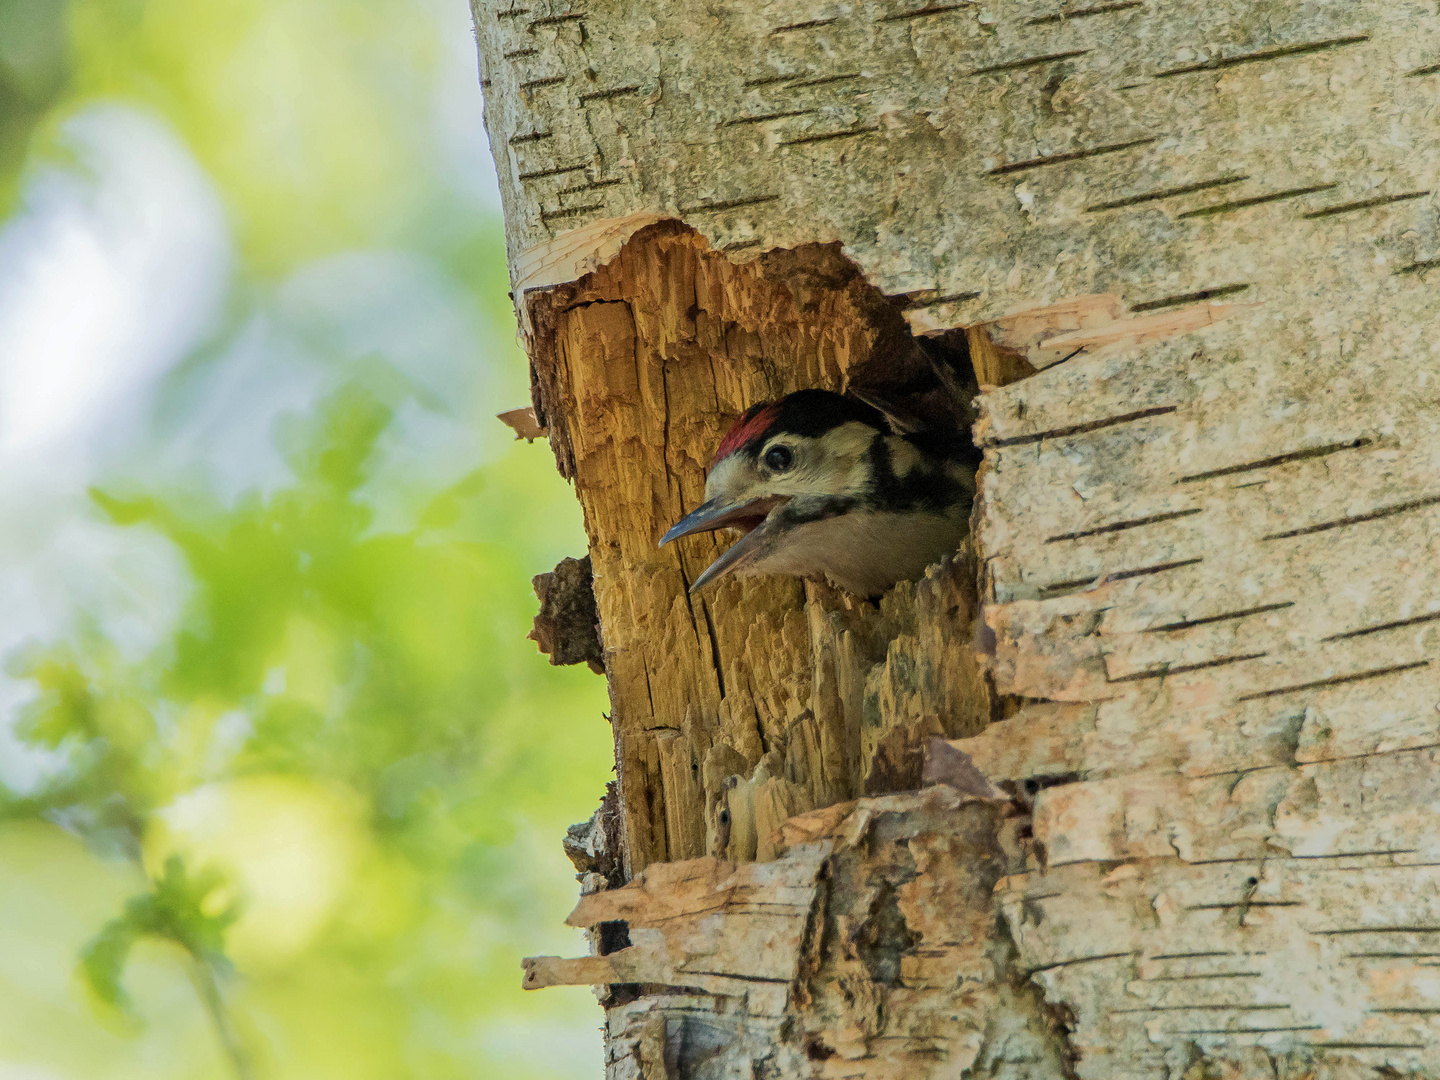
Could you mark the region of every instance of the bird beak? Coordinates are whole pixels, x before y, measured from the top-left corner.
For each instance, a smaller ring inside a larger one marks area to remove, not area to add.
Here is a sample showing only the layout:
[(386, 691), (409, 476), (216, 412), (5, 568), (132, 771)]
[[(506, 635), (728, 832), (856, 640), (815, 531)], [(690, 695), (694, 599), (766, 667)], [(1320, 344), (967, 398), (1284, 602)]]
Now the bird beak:
[(738, 528), (748, 532), (760, 524), (773, 508), (785, 500), (781, 497), (768, 496), (736, 502), (720, 498), (709, 500), (685, 516), (667, 531), (659, 542), (661, 547), (675, 540), (695, 533), (712, 531), (723, 528)]
[(692, 584), (689, 591), (693, 592), (743, 565), (759, 553), (767, 538), (762, 525), (771, 510), (787, 500), (783, 497), (768, 496), (736, 502), (716, 498), (706, 502), (684, 517), (667, 531), (660, 541), (661, 546), (688, 535), (725, 528), (738, 528), (746, 534), (710, 565)]

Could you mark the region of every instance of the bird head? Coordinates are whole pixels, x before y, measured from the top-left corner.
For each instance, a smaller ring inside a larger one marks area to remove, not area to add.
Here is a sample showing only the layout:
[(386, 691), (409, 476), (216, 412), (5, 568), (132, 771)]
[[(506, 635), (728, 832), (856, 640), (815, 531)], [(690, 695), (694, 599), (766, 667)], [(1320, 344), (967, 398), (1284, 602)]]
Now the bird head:
[[(744, 535), (703, 572), (691, 586), (692, 591), (727, 574), (759, 569), (792, 540), (799, 525), (837, 516), (870, 500), (874, 487), (874, 443), (889, 431), (884, 414), (867, 404), (826, 390), (803, 390), (776, 401), (753, 406), (738, 419), (719, 444), (707, 478), (704, 503), (678, 521), (661, 539), (662, 546), (687, 535), (721, 529), (736, 529)], [(776, 567), (777, 572), (802, 572), (803, 561), (792, 567)]]

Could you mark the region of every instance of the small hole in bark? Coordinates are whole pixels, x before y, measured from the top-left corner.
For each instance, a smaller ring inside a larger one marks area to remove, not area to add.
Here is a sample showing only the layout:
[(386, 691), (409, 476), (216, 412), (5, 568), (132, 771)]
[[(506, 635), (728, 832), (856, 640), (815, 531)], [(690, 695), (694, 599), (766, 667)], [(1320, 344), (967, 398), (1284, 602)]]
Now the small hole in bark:
[(829, 1059), (835, 1055), (834, 1049), (827, 1045), (821, 1040), (816, 1037), (806, 1041), (805, 1048), (808, 1059), (814, 1061), (821, 1061)]
[(1061, 786), (1079, 781), (1080, 777), (1077, 772), (1026, 777), (1019, 785), (1009, 781), (1001, 782), (999, 786), (1015, 795), (1017, 787), (1024, 795), (1032, 798), (1042, 790), (1053, 787)]
[(871, 980), (881, 985), (900, 986), (901, 957), (912, 950), (921, 937), (909, 929), (900, 907), (895, 886), (884, 880), (878, 887), (868, 916), (861, 925), (855, 939), (855, 949)]
[(642, 985), (637, 983), (628, 983), (624, 984), (609, 984), (608, 993), (600, 1003), (606, 1008), (613, 1008), (634, 1002), (642, 996)]
[(725, 826), (730, 824), (731, 816), (728, 809), (722, 809), (718, 815), (718, 821), (720, 825)]
[(599, 952), (603, 957), (632, 946), (628, 930), (628, 922), (623, 920), (601, 922), (598, 929), (599, 935)]
[(1246, 886), (1253, 888), (1258, 886), (1259, 882), (1258, 878), (1253, 876), (1246, 879)]

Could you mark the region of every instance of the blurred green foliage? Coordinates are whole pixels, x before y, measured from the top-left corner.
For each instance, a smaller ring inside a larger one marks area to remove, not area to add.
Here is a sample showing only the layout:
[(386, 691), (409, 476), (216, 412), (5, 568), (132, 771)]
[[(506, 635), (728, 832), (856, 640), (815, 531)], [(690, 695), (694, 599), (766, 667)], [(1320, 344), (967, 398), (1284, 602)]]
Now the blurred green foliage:
[[(466, 461), (407, 458), (404, 443), (429, 423), (476, 425), (526, 397), (524, 360), (515, 347), (494, 213), (458, 187), (434, 118), (445, 35), (465, 32), (464, 0), (225, 0), (0, 0), (0, 195), (25, 175), (19, 163), (54, 154), (43, 133), (98, 102), (119, 102), (160, 117), (180, 135), (223, 196), (239, 246), (233, 293), (223, 324), (160, 388), (156, 415), (187, 409), (186, 380), (233, 362), (236, 344), (285, 280), (335, 253), (382, 248), (419, 258), (474, 316), (476, 352), (492, 370), (484, 388), (427, 384), (385, 350), (356, 362), (337, 341), (311, 342), (336, 357), (323, 392), (254, 431), (247, 454), (279, 449), (288, 478), (229, 496), (133, 458), (97, 478), (90, 507), (112, 529), (149, 536), (175, 553), (187, 584), (176, 623), (139, 654), (82, 608), (61, 640), (40, 640), (7, 657), (7, 671), (34, 689), (14, 733), (42, 763), (36, 783), (0, 791), (0, 1064), (55, 1077), (446, 1077), (588, 1075), (599, 1067), (594, 1008), (583, 991), (520, 997), (518, 956), (566, 946), (555, 934), (575, 887), (558, 849), (562, 825), (589, 815), (610, 769), (603, 682), (583, 670), (550, 668), (524, 637), (534, 606), (528, 578), (584, 546), (576, 509), (543, 446), (508, 446), (499, 430)], [(149, 438), (162, 446), (175, 426), (157, 423)], [(376, 510), (382, 504), (405, 507), (399, 524)]]
[(62, 93), (68, 74), (67, 4), (62, 0), (0, 0), (0, 215), (9, 210), (13, 203), (16, 183), (33, 132)]
[(125, 964), (136, 941), (148, 935), (176, 942), (200, 965), (225, 966), (223, 934), (237, 916), (233, 905), (213, 915), (205, 910), (205, 901), (220, 885), (221, 876), (213, 867), (196, 877), (189, 874), (180, 855), (168, 856), (162, 874), (154, 881), (152, 891), (129, 898), (121, 915), (107, 923), (83, 951), (82, 968), (89, 985), (104, 1003), (127, 1009), (131, 1006), (120, 982)]

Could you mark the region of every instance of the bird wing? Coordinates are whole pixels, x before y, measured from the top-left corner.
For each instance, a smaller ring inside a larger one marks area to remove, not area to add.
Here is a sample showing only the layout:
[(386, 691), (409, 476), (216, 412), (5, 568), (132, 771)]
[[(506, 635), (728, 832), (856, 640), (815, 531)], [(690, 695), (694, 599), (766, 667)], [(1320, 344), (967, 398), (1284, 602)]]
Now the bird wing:
[(879, 411), (884, 417), (894, 434), (899, 435), (914, 434), (931, 430), (929, 425), (918, 416), (870, 390), (850, 386), (846, 392), (848, 396)]

